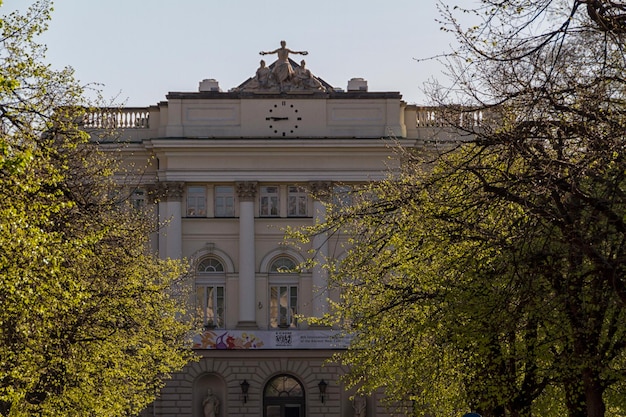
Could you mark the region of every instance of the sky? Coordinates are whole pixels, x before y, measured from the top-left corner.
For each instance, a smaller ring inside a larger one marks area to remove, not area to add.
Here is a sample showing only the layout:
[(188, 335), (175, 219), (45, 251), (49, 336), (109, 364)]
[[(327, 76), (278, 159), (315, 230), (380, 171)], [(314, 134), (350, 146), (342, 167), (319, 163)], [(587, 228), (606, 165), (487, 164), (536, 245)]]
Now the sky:
[[(345, 89), (349, 79), (357, 77), (367, 79), (369, 91), (396, 91), (401, 93), (405, 102), (412, 104), (428, 104), (423, 89), (424, 82), (434, 79), (446, 84), (443, 65), (433, 60), (423, 60), (449, 51), (454, 41), (453, 36), (440, 30), (436, 0), (319, 0), (313, 1), (246, 0), (55, 0), (49, 30), (37, 41), (48, 46), (47, 60), (56, 70), (71, 65), (81, 83), (93, 85), (101, 90), (105, 98), (126, 106), (145, 107), (163, 101), (168, 92), (196, 92), (202, 79), (216, 79), (222, 91), (227, 91), (253, 76), (263, 57), (271, 65), (276, 56), (261, 57), (258, 51), (270, 51), (279, 47), (282, 39), (291, 50), (310, 52), (306, 57), (290, 56), (299, 63), (303, 57), (310, 72), (336, 87)], [(4, 0), (0, 15), (16, 9), (25, 10), (32, 0)]]

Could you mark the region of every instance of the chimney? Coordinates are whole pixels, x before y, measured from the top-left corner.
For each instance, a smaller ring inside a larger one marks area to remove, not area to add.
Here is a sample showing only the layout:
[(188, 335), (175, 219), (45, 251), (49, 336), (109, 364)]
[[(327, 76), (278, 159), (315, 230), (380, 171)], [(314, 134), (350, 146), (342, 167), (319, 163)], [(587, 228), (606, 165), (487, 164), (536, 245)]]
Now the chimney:
[(368, 87), (367, 82), (365, 79), (361, 78), (353, 78), (348, 81), (348, 85), (347, 90), (350, 91), (359, 91), (366, 92), (368, 91)]
[(221, 92), (220, 88), (219, 87), (219, 83), (214, 79), (203, 79), (199, 84), (199, 92)]

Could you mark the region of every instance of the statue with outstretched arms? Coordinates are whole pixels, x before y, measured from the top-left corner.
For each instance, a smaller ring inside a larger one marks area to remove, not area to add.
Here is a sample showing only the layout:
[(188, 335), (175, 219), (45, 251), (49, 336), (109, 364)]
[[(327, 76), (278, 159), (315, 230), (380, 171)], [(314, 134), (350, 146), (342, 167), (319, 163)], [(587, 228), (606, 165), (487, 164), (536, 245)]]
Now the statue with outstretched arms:
[(290, 53), (294, 54), (307, 55), (308, 51), (293, 51), (286, 47), (286, 41), (282, 40), (280, 43), (281, 47), (271, 51), (261, 51), (259, 55), (266, 55), (277, 54), (278, 60), (274, 67), (272, 72), (276, 81), (280, 84), (282, 89), (283, 83), (291, 80), (294, 74), (294, 71), (289, 62), (289, 55)]

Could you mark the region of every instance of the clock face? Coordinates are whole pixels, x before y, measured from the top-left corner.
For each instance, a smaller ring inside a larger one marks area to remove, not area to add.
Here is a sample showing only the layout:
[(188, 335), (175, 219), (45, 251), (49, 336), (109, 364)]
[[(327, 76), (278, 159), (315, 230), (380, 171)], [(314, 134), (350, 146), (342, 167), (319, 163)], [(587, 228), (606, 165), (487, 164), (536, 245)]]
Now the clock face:
[(302, 119), (299, 111), (294, 104), (290, 103), (287, 101), (280, 101), (270, 106), (265, 119), (272, 135), (285, 137), (290, 136), (297, 136), (299, 126)]

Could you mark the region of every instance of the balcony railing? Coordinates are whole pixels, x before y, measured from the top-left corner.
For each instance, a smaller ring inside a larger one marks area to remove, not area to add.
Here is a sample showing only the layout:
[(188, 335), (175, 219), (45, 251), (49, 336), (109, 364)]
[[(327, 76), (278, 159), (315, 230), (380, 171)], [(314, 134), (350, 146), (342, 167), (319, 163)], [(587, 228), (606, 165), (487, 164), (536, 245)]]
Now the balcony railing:
[[(483, 121), (484, 111), (461, 107), (453, 107), (419, 106), (416, 109), (415, 128), (422, 128), (460, 127), (470, 129), (480, 127)], [(150, 127), (149, 122), (150, 113), (148, 108), (132, 107), (124, 108), (100, 108), (87, 112), (84, 117), (83, 124), (84, 128), (101, 129), (147, 129)]]
[(477, 110), (469, 108), (459, 107), (440, 107), (418, 106), (416, 113), (416, 128), (423, 128), (450, 127), (460, 127), (470, 129), (480, 127), (482, 123), (484, 114), (483, 110)]
[(148, 108), (139, 108), (127, 107), (125, 108), (101, 108), (87, 112), (84, 117), (83, 124), (84, 128), (103, 129), (149, 129), (149, 112)]

